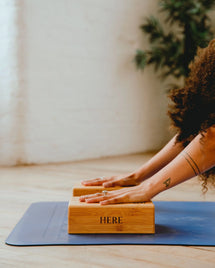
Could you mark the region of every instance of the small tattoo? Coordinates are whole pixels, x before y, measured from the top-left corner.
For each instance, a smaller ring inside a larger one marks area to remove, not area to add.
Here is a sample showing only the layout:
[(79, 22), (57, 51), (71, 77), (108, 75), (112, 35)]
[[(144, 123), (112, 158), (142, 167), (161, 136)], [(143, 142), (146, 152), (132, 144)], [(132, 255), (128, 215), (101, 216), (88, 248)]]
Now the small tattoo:
[(197, 175), (201, 173), (201, 172), (198, 166), (191, 156), (185, 151), (182, 153), (184, 157), (193, 170), (195, 175), (197, 176)]
[(192, 157), (185, 151), (183, 152), (188, 156), (195, 166), (197, 168), (198, 172), (198, 173), (202, 173), (201, 172), (198, 166)]
[(172, 178), (168, 178), (167, 180), (162, 183), (165, 184), (166, 188), (167, 187), (170, 185), (171, 179)]

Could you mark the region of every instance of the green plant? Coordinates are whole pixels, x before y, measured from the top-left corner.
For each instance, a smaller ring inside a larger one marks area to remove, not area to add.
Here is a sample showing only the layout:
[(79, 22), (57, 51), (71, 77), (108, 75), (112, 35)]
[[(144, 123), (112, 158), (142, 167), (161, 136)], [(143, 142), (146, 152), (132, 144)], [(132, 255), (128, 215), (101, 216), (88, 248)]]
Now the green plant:
[(215, 0), (164, 0), (159, 2), (159, 12), (165, 12), (165, 24), (171, 29), (167, 34), (158, 19), (153, 16), (147, 17), (145, 23), (140, 27), (144, 35), (149, 36), (150, 50), (137, 50), (135, 57), (136, 66), (143, 70), (146, 66), (151, 64), (154, 65), (156, 71), (160, 70), (160, 77), (165, 78), (169, 76), (172, 76), (176, 78), (185, 77), (189, 76), (189, 64), (193, 59), (196, 53), (197, 47), (206, 47), (213, 36), (211, 21), (208, 15), (208, 11), (215, 7)]

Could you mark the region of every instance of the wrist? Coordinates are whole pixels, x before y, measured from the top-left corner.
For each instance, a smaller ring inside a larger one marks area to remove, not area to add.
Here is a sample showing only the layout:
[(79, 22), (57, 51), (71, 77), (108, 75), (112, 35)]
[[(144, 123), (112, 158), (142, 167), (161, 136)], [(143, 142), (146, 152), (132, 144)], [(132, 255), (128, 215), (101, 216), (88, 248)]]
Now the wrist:
[(139, 190), (141, 194), (146, 201), (150, 201), (155, 195), (153, 195), (152, 186), (150, 182), (146, 181), (143, 182), (136, 187), (139, 187)]
[(134, 182), (134, 184), (138, 184), (142, 181), (140, 181), (140, 177), (138, 173), (135, 171), (130, 173), (129, 172), (128, 178)]
[(144, 189), (145, 195), (146, 193), (147, 198), (151, 200), (154, 197), (161, 192), (160, 185), (158, 184), (157, 183), (153, 178), (152, 176), (150, 179), (146, 180), (140, 184), (141, 188)]
[(147, 178), (146, 173), (144, 168), (140, 168), (142, 169), (135, 170), (135, 171), (131, 173), (131, 175), (137, 183), (141, 183), (142, 182)]

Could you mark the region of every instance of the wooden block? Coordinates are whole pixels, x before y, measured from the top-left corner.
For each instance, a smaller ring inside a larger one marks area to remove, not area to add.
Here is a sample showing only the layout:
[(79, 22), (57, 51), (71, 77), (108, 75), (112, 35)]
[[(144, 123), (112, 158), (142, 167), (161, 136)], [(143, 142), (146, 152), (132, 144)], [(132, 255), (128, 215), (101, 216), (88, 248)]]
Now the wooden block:
[(119, 187), (121, 186), (113, 187), (105, 188), (102, 186), (84, 186), (80, 183), (78, 184), (76, 184), (73, 188), (73, 196), (78, 196), (91, 194), (103, 192), (101, 191), (105, 190), (109, 191), (116, 190), (123, 188), (126, 188), (124, 187)]
[(152, 202), (136, 203), (116, 204), (108, 205), (101, 205), (97, 203), (90, 203), (80, 202), (77, 197), (72, 197), (69, 203), (68, 210), (68, 233), (72, 234), (95, 233), (155, 233), (155, 228), (154, 205)]

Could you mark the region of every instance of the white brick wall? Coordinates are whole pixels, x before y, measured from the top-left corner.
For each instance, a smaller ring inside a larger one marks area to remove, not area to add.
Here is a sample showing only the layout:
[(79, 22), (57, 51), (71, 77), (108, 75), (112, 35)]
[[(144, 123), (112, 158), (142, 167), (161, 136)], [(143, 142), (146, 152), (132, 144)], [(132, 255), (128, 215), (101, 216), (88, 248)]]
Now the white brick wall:
[(17, 52), (17, 35), (18, 33), (16, 24), (17, 14), (17, 10), (15, 4), (15, 0), (1, 0), (0, 3), (0, 72), (0, 164), (4, 165), (16, 163), (18, 157), (19, 157), (21, 149), (20, 148), (19, 136), (17, 132), (17, 126), (19, 119), (19, 115), (17, 112), (17, 108), (19, 100), (18, 93), (18, 85)]
[[(11, 92), (19, 92), (10, 98), (15, 100), (12, 120), (16, 129), (8, 128), (9, 133), (1, 133), (1, 156), (0, 163), (7, 164), (14, 164), (15, 162), (34, 163), (59, 162), (146, 151), (160, 148), (170, 137), (168, 130), (168, 120), (166, 114), (167, 103), (163, 85), (153, 73), (152, 69), (148, 69), (143, 73), (137, 71), (132, 61), (136, 49), (141, 47), (145, 42), (138, 27), (146, 15), (153, 13), (158, 1), (128, 0), (24, 0), (17, 3), (17, 23), (13, 26), (18, 28), (19, 35), (16, 41), (18, 50), (16, 55), (18, 69), (12, 66), (5, 68), (14, 70), (14, 77), (18, 76), (19, 87), (10, 84)], [(5, 147), (6, 141), (4, 137), (15, 140), (16, 146)], [(4, 115), (1, 119), (1, 128), (4, 120), (6, 125), (10, 123)], [(8, 56), (13, 59), (14, 55), (8, 52)], [(15, 33), (9, 32), (12, 39)], [(15, 2), (7, 0), (11, 5)]]

